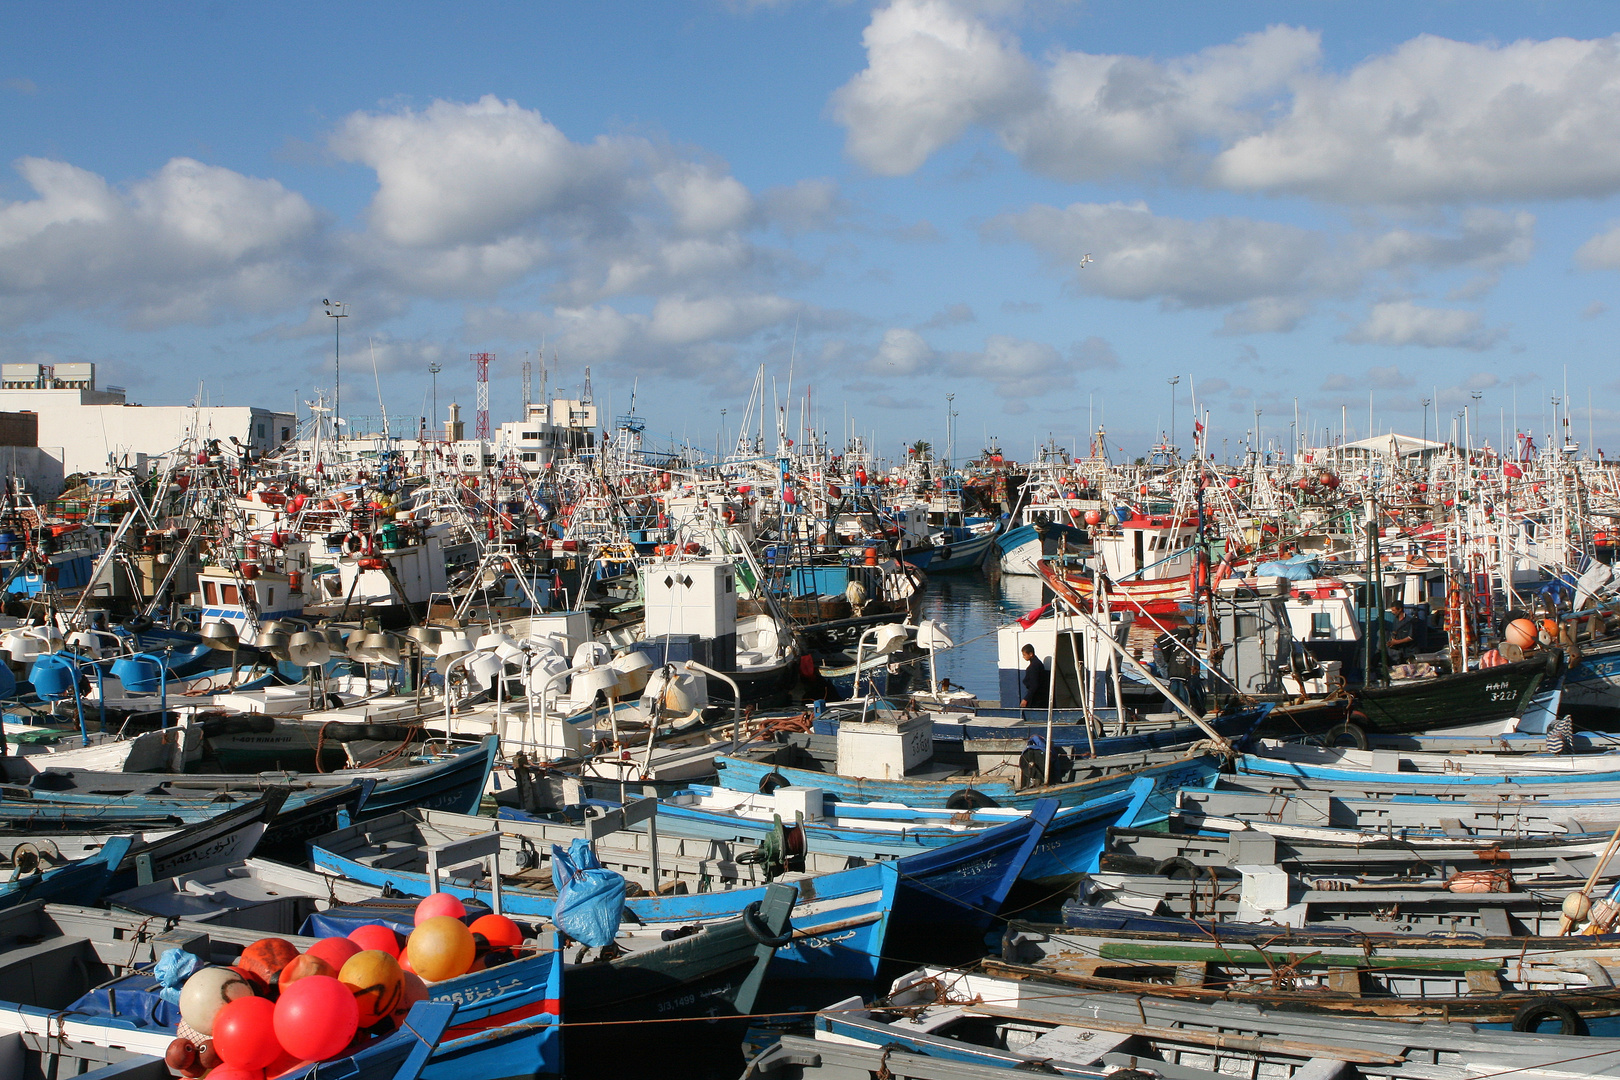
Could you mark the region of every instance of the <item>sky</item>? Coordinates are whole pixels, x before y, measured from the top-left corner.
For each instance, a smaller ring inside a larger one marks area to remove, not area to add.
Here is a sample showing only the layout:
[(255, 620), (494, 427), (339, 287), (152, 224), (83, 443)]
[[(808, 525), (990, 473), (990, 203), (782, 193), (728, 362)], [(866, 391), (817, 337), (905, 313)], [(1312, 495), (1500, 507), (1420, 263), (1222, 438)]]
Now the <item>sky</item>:
[(657, 3), (14, 3), (0, 41), (0, 361), (89, 362), (138, 402), (298, 406), (334, 385), (333, 326), (321, 301), (342, 300), (342, 412), (364, 427), (386, 409), (397, 431), (457, 400), (472, 419), (474, 353), (492, 353), (492, 423), (519, 418), (523, 362), (554, 391), (577, 395), (588, 365), (598, 404), (645, 417), (649, 439), (710, 447), (735, 438), (762, 365), (767, 416), (781, 404), (838, 443), (855, 431), (891, 457), (916, 438), (944, 447), (950, 409), (959, 459), (993, 440), (1019, 459), (1047, 440), (1075, 449), (1102, 423), (1114, 457), (1142, 455), (1163, 431), (1185, 448), (1206, 409), (1210, 451), (1231, 456), (1256, 435), (1269, 447), (1384, 431), (1452, 435), (1465, 408), (1472, 441), (1501, 446), (1517, 425), (1544, 444), (1557, 406), (1580, 444), (1620, 449), (1615, 333), (1620, 312), (1620, 9), (1611, 3), (1326, 0), (1229, 4), (1086, 0), (667, 0)]

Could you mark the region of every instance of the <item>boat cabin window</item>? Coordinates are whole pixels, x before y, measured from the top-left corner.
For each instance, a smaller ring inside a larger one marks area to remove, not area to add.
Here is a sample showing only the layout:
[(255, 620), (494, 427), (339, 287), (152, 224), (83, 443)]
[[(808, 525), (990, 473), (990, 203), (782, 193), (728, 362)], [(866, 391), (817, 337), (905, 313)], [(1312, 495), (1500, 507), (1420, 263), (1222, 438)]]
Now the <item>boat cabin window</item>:
[(237, 586), (233, 583), (222, 583), (220, 587), (222, 603), (226, 605), (236, 605), (240, 603), (240, 599)]
[(1332, 612), (1313, 612), (1312, 617), (1312, 628), (1311, 633), (1313, 637), (1332, 637), (1334, 630)]
[(265, 607), (273, 607), (274, 603), (274, 588), (273, 586), (266, 589), (265, 594)]
[(204, 600), (207, 605), (216, 605), (218, 601), (214, 582), (206, 580), (203, 583)]

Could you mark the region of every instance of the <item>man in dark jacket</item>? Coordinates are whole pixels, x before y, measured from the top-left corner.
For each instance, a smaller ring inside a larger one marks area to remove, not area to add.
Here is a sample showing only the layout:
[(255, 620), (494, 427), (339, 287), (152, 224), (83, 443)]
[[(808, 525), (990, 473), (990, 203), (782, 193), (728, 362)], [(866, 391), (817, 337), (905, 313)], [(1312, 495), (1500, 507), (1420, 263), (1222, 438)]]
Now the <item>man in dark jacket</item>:
[(1020, 708), (1045, 709), (1048, 703), (1049, 683), (1049, 673), (1031, 645), (1025, 644), (1022, 650), (1022, 656), (1028, 662), (1023, 677), (1023, 698), (1020, 703)]

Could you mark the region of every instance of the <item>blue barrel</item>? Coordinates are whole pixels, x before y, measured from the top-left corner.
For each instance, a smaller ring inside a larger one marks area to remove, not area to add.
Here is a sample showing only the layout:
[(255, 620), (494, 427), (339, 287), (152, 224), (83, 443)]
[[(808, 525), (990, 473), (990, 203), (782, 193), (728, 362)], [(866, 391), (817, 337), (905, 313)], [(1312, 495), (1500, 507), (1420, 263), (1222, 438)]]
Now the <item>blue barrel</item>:
[(1132, 515), (1131, 511), (1127, 508), (1123, 507), (1116, 507), (1114, 513), (1117, 519), (1120, 523), (1124, 523), (1130, 519)]
[(16, 533), (9, 531), (0, 531), (0, 556), (9, 555), (17, 543), (18, 538)]

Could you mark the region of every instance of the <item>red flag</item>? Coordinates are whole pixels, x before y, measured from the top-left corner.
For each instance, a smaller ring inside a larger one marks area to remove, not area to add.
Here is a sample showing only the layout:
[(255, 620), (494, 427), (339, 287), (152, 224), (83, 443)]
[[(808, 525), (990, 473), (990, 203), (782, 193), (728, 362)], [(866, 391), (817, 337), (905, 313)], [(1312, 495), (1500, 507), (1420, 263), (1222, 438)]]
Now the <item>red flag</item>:
[(1021, 628), (1028, 630), (1041, 618), (1051, 610), (1051, 603), (1049, 603), (1031, 611), (1024, 616), (1019, 618), (1017, 621)]

